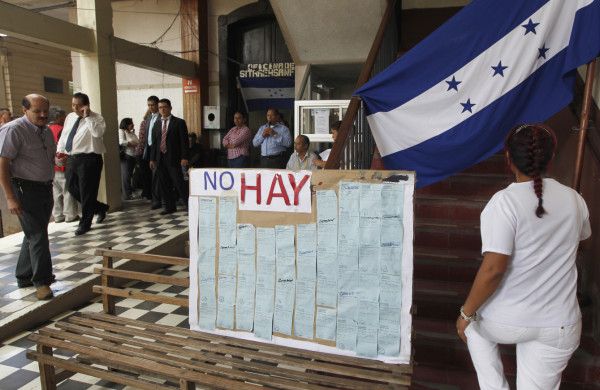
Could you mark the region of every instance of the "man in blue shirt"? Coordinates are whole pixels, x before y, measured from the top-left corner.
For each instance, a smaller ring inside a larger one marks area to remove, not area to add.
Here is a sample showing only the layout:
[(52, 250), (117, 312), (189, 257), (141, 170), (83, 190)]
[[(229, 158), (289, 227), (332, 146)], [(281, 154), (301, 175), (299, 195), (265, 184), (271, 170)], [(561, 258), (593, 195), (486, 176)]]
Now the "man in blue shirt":
[(261, 157), (260, 168), (285, 169), (287, 161), (286, 155), (287, 149), (291, 146), (292, 142), (290, 131), (287, 127), (279, 122), (280, 115), (276, 109), (269, 109), (267, 113), (267, 124), (260, 127), (253, 140), (254, 147), (261, 147)]

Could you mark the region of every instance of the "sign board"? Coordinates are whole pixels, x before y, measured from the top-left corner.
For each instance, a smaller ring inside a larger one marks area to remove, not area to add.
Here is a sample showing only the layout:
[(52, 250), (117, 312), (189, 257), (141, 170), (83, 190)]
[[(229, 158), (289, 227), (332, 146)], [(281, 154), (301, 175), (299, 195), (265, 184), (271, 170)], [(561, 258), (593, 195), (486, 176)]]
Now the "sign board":
[(242, 68), (239, 72), (239, 77), (290, 77), (295, 75), (295, 63), (291, 62), (286, 63), (272, 63), (250, 64), (242, 64), (241, 67)]
[(413, 248), (413, 201), (415, 178), (413, 173), (401, 171), (367, 171), (324, 170), (304, 171), (257, 169), (193, 169), (190, 174), (190, 325), (191, 329), (310, 350), (375, 359), (388, 363), (409, 364), (411, 355)]
[(183, 82), (183, 93), (186, 94), (198, 94), (199, 92), (199, 79), (185, 79), (184, 77)]

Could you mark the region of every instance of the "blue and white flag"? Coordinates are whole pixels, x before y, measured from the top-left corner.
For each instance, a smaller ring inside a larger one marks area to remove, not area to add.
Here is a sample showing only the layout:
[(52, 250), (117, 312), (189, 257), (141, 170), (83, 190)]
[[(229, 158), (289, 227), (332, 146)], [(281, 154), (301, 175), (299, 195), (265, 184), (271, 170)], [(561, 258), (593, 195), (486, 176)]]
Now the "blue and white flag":
[(281, 109), (294, 109), (294, 104), (295, 82), (295, 77), (238, 77), (238, 83), (248, 111), (265, 110), (272, 108)]
[(387, 169), (416, 170), (419, 189), (465, 169), (485, 159), (502, 148), (504, 138), (512, 126), (525, 122), (542, 122), (562, 109), (572, 101), (576, 68), (594, 59), (600, 53), (600, 0), (474, 0), (446, 23), (394, 63), (355, 92), (365, 103), (370, 126)]

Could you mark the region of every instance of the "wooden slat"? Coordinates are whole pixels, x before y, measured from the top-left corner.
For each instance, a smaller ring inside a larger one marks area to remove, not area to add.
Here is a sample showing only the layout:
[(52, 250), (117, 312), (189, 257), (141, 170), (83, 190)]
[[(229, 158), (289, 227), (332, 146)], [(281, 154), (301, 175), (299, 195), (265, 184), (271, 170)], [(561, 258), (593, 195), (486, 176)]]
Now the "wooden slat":
[[(39, 366), (40, 379), (43, 390), (52, 390), (56, 389), (57, 381), (56, 383), (55, 371), (54, 366), (46, 364), (40, 361)], [(43, 345), (36, 345), (37, 352), (46, 356), (52, 356), (53, 353), (51, 348)]]
[[(277, 364), (281, 363), (289, 366), (300, 367), (310, 370), (332, 374), (398, 384), (403, 385), (410, 385), (410, 379), (405, 372), (401, 374), (389, 371), (389, 365), (380, 362), (374, 369), (378, 371), (366, 369), (360, 363), (360, 359), (354, 358), (354, 365), (341, 365), (336, 359), (342, 356), (327, 354), (319, 354), (326, 355), (329, 361), (313, 361), (310, 353), (305, 356), (299, 357), (297, 353), (304, 354), (302, 350), (279, 346), (274, 347), (268, 344), (260, 344), (256, 350), (248, 346), (247, 340), (240, 340), (227, 337), (223, 340), (215, 340), (214, 335), (200, 332), (193, 332), (207, 336), (205, 341), (194, 337), (183, 338), (175, 336), (158, 334), (150, 334), (145, 330), (129, 328), (125, 332), (129, 334), (141, 337), (150, 337), (163, 342), (170, 343), (178, 347), (185, 347), (196, 348), (259, 360)], [(87, 326), (100, 326), (111, 332), (123, 331), (120, 325), (105, 325), (90, 319), (88, 320), (72, 316), (69, 321)], [(146, 323), (134, 320), (133, 326), (144, 327)], [(174, 330), (170, 327), (158, 331), (165, 331), (170, 333)], [(238, 344), (236, 348), (233, 344)], [(262, 347), (267, 347), (264, 351)]]
[[(103, 308), (104, 312), (108, 314), (115, 315), (116, 313), (115, 301), (114, 297), (104, 293), (102, 296)], [(114, 282), (113, 277), (106, 275), (102, 275), (101, 280), (103, 286), (110, 287), (114, 287)], [(103, 259), (103, 267), (113, 269), (113, 261), (112, 257), (104, 256)]]
[(124, 259), (128, 259), (147, 262), (173, 265), (188, 266), (189, 264), (189, 259), (180, 257), (167, 256), (148, 254), (124, 251), (108, 249), (95, 249), (97, 250), (93, 253), (98, 256), (107, 256), (115, 258)]
[[(197, 349), (183, 348), (179, 345), (167, 344), (161, 342), (151, 342), (147, 341), (154, 335), (150, 334), (146, 339), (135, 339), (126, 333), (129, 329), (125, 328), (118, 334), (113, 327), (106, 332), (60, 321), (56, 327), (69, 332), (97, 338), (118, 344), (113, 350), (126, 355), (139, 356), (140, 348), (144, 348), (145, 356), (151, 360), (153, 356), (164, 363), (194, 369), (193, 362), (185, 358), (179, 358), (172, 355), (184, 356), (191, 359), (199, 359), (215, 364), (230, 366), (235, 369), (255, 372), (260, 374), (281, 377), (323, 385), (331, 385), (349, 389), (364, 389), (365, 383), (352, 379), (347, 379), (308, 372), (286, 367), (273, 366), (273, 363), (267, 365), (263, 362), (243, 360), (237, 356), (243, 357), (245, 350), (241, 350), (231, 356), (224, 356), (223, 353), (232, 351), (224, 351), (219, 345), (215, 346), (215, 351), (209, 352), (203, 348)], [(88, 342), (80, 336), (72, 334), (66, 336), (62, 335), (56, 330), (46, 330), (48, 334), (58, 338), (67, 337), (71, 340), (84, 344)], [(385, 389), (390, 386), (373, 383), (368, 385), (372, 389)], [(162, 361), (166, 353), (171, 354), (166, 361)], [(379, 381), (375, 371), (371, 379)], [(139, 348), (127, 347), (127, 345)], [(279, 361), (275, 356), (275, 362)]]
[[(265, 351), (281, 354), (282, 348), (288, 350), (283, 353), (289, 353), (305, 359), (312, 359), (339, 364), (351, 365), (364, 368), (371, 368), (399, 374), (403, 374), (412, 373), (412, 366), (407, 364), (387, 364), (379, 361), (324, 353), (274, 345), (270, 344), (218, 335), (161, 325), (148, 323), (136, 320), (124, 318), (98, 313), (83, 312), (81, 317), (104, 321), (116, 324), (125, 324), (165, 333), (177, 334), (187, 338), (201, 341), (216, 342), (239, 347)], [(73, 320), (77, 317), (71, 317)]]
[(128, 289), (123, 289), (113, 288), (95, 285), (93, 288), (93, 293), (106, 294), (126, 298), (131, 298), (160, 303), (170, 304), (179, 306), (188, 307), (189, 303), (188, 299), (173, 297), (159, 295), (155, 294), (145, 293)]
[(167, 387), (163, 384), (159, 384), (141, 379), (137, 379), (130, 376), (109, 371), (89, 366), (88, 365), (43, 354), (32, 351), (28, 351), (25, 356), (29, 359), (40, 362), (40, 364), (47, 364), (62, 368), (65, 370), (76, 372), (121, 384), (147, 390), (161, 390)]
[(93, 272), (105, 276), (118, 277), (140, 281), (175, 285), (185, 287), (189, 287), (189, 279), (185, 278), (146, 273), (142, 272), (130, 271), (118, 269), (96, 267)]
[(182, 379), (200, 384), (204, 383), (221, 388), (235, 390), (240, 389), (255, 389), (258, 384), (263, 383), (268, 386), (273, 386), (278, 389), (293, 390), (326, 389), (319, 386), (308, 386), (302, 383), (287, 380), (248, 373), (240, 373), (235, 370), (218, 368), (197, 362), (195, 365), (202, 369), (205, 373), (196, 372), (163, 364), (143, 358), (132, 356), (123, 359), (123, 355), (102, 349), (98, 349), (75, 343), (36, 334), (30, 334), (28, 339), (37, 343), (50, 347), (87, 355), (103, 361), (110, 366), (121, 365), (125, 371), (127, 366), (140, 370), (146, 370), (161, 378), (171, 378), (177, 382)]
[[(182, 355), (183, 349), (167, 346), (170, 354), (160, 353), (153, 353), (149, 350), (155, 343), (145, 340), (145, 344), (140, 348), (128, 347), (132, 338), (122, 337), (116, 337), (121, 340), (115, 344), (111, 342), (106, 342), (105, 337), (110, 334), (103, 335), (96, 332), (95, 336), (103, 338), (103, 340), (57, 330), (49, 330), (50, 336), (54, 339), (60, 339), (79, 344), (121, 354), (121, 361), (115, 362), (104, 359), (97, 360), (95, 363), (109, 366), (123, 370), (131, 371), (127, 362), (129, 358), (139, 358), (169, 366), (172, 370), (185, 369), (205, 374), (243, 381), (248, 380), (254, 383), (266, 385), (274, 385), (278, 388), (285, 389), (311, 390), (321, 388), (300, 382), (286, 376), (284, 371), (280, 370), (281, 376), (266, 374), (261, 375), (254, 373), (250, 370), (239, 370), (218, 366), (208, 359), (204, 351), (192, 350), (188, 352), (194, 352), (196, 360), (185, 359), (176, 357)], [(136, 373), (149, 376), (156, 376), (157, 372), (138, 369)], [(87, 329), (82, 330), (87, 333)], [(241, 359), (240, 362), (246, 363)]]

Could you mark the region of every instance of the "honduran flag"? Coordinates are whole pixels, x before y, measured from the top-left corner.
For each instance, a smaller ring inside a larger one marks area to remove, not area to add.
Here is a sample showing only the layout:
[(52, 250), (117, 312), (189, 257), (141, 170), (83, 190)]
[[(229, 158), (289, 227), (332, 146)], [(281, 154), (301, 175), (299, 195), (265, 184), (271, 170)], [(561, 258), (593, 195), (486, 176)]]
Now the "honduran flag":
[(295, 77), (238, 77), (238, 83), (248, 111), (267, 110), (271, 108), (280, 109), (293, 109), (294, 105)]
[(416, 170), (417, 188), (428, 185), (465, 169), (485, 159), (502, 148), (504, 138), (512, 126), (526, 122), (542, 122), (572, 102), (576, 68), (594, 59), (600, 53), (600, 0), (474, 0), (446, 23), (390, 66), (355, 92), (365, 102), (369, 123), (387, 169)]

